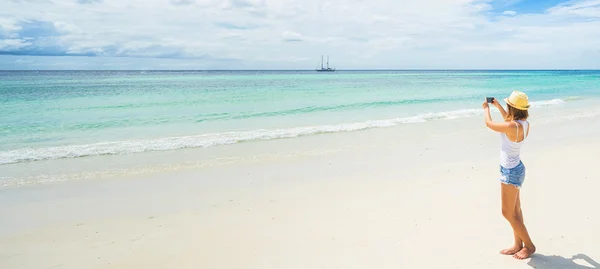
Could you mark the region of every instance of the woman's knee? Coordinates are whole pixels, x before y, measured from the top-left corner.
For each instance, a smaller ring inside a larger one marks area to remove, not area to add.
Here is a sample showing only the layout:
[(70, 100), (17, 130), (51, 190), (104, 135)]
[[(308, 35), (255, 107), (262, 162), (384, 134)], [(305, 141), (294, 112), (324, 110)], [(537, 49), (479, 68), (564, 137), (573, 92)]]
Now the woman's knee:
[(518, 217), (517, 213), (514, 208), (504, 208), (503, 206), (502, 210), (502, 214), (506, 219), (510, 221), (518, 219)]

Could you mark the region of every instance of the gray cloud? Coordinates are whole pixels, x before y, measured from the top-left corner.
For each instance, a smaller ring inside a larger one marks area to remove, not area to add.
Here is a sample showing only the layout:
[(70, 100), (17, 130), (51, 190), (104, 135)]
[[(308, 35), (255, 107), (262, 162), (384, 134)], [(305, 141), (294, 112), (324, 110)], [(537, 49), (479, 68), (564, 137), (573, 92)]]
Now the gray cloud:
[(8, 0), (9, 2), (18, 3), (52, 3), (52, 1), (50, 0)]
[(252, 1), (246, 0), (229, 0), (229, 2), (232, 7), (240, 8), (255, 7), (265, 3), (262, 2), (258, 3), (253, 3)]
[(218, 23), (214, 23), (214, 25), (221, 28), (237, 30), (244, 30), (255, 29), (259, 27), (256, 25), (238, 25), (233, 23), (225, 22), (216, 22)]
[(170, 0), (170, 3), (174, 5), (190, 5), (195, 3), (195, 0)]
[(285, 31), (282, 35), (282, 40), (286, 42), (299, 42), (304, 40), (303, 36), (299, 33), (289, 31)]
[(96, 3), (100, 3), (104, 0), (78, 0), (76, 1), (80, 4), (89, 4)]

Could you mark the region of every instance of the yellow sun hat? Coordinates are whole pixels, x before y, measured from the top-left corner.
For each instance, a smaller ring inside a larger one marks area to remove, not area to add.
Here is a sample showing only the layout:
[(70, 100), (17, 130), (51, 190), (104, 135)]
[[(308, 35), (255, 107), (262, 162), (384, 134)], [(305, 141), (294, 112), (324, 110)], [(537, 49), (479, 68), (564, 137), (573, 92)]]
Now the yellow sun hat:
[(528, 96), (524, 93), (520, 91), (514, 90), (509, 97), (504, 99), (505, 102), (509, 105), (520, 110), (527, 110), (530, 106), (530, 105), (528, 101)]

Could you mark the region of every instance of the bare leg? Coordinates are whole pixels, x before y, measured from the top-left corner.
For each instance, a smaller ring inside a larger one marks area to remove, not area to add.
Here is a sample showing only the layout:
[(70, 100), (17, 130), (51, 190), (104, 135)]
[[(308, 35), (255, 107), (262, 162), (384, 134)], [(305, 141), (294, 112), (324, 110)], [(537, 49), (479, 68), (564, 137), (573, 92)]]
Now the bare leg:
[[(514, 239), (514, 245), (509, 248), (501, 250), (500, 253), (504, 255), (513, 255), (520, 251), (523, 247), (523, 242), (517, 234), (513, 229)], [(517, 197), (515, 207), (515, 211), (519, 220), (524, 223), (523, 218), (520, 202), (520, 191)]]
[(535, 252), (535, 247), (523, 222), (522, 213), (520, 209), (520, 190), (511, 185), (501, 184), (502, 202), (502, 214), (508, 221), (513, 229), (515, 235), (515, 243), (519, 243), (518, 239), (523, 242), (523, 247), (513, 256), (518, 259), (525, 259)]
[[(516, 203), (515, 208), (517, 215), (518, 219), (523, 223), (524, 226), (524, 220), (522, 211), (521, 207), (520, 196), (520, 190), (517, 195)], [(515, 234), (515, 244), (521, 245), (521, 246), (523, 245), (523, 241), (518, 237), (516, 233)]]

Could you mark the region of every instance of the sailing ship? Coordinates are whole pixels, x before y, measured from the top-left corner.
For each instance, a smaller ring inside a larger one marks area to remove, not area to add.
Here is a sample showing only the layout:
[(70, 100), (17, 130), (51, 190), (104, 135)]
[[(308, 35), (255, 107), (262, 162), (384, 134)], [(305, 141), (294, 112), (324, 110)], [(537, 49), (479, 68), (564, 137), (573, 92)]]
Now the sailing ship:
[(321, 61), (321, 66), (320, 70), (318, 67), (316, 70), (318, 72), (331, 72), (335, 71), (335, 68), (330, 68), (329, 65), (329, 55), (327, 58), (327, 66), (328, 67), (324, 68), (323, 63), (323, 55)]

